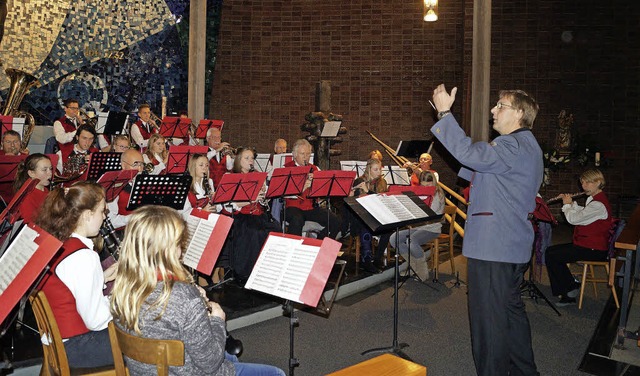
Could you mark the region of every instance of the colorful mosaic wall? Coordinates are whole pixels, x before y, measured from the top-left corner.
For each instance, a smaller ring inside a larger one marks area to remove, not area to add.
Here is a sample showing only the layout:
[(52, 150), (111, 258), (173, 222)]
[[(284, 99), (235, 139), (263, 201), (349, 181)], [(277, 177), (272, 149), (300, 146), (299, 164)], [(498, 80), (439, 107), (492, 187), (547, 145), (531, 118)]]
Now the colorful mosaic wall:
[[(86, 111), (135, 111), (139, 103), (149, 103), (154, 111), (160, 116), (162, 97), (168, 97), (168, 111), (186, 109), (187, 91), (188, 38), (182, 36), (188, 32), (187, 23), (189, 0), (78, 0), (32, 0), (27, 2), (8, 0), (4, 36), (0, 43), (0, 60), (2, 64), (0, 75), (0, 96), (6, 97), (9, 82), (4, 73), (5, 68), (18, 68), (40, 79), (41, 86), (30, 90), (21, 105), (35, 116), (38, 124), (50, 124), (62, 114), (62, 100), (71, 97), (78, 98)], [(208, 6), (217, 14), (221, 0), (208, 0)]]

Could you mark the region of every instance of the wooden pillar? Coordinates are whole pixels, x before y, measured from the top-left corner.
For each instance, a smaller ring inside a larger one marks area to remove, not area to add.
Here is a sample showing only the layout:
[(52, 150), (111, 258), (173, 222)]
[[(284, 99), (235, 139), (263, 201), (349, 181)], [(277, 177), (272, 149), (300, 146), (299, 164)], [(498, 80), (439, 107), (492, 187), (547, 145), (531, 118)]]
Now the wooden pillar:
[(188, 78), (188, 115), (196, 122), (204, 117), (205, 83), (206, 32), (207, 10), (206, 0), (191, 0), (190, 5), (189, 28), (189, 55)]
[(491, 116), (490, 95), (490, 69), (491, 47), (491, 0), (484, 1), (474, 1), (473, 18), (472, 66), (472, 79), (471, 92), (472, 90), (470, 133), (470, 137), (475, 141), (488, 141), (490, 132), (489, 120)]

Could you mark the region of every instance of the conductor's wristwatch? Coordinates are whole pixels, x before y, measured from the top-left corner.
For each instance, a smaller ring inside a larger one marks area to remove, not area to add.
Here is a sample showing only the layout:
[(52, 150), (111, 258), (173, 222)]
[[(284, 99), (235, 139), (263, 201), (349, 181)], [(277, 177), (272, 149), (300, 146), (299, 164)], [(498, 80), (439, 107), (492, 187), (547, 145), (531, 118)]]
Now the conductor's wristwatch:
[(438, 112), (437, 116), (438, 120), (439, 120), (448, 115), (452, 113), (451, 112), (450, 110), (445, 110), (447, 111), (442, 111)]

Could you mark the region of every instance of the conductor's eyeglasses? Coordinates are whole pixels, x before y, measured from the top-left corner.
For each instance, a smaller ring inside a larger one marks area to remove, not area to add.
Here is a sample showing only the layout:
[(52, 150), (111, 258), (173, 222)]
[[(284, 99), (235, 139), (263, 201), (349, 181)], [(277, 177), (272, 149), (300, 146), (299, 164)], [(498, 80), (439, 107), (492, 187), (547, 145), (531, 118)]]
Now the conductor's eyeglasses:
[(495, 107), (498, 109), (502, 109), (504, 107), (515, 109), (515, 107), (511, 105), (506, 104), (501, 102), (498, 102)]

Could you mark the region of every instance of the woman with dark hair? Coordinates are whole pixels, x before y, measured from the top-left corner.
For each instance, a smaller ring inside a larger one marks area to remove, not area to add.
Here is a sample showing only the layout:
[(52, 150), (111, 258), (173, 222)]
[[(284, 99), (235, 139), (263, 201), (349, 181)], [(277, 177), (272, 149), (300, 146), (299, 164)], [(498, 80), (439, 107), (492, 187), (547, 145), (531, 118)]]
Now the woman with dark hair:
[(44, 154), (37, 153), (28, 156), (23, 162), (18, 165), (16, 176), (13, 187), (15, 194), (29, 178), (39, 180), (34, 189), (27, 193), (27, 195), (22, 201), (18, 208), (20, 218), (24, 219), (26, 223), (30, 223), (34, 221), (39, 210), (46, 198), (49, 192), (48, 187), (50, 184), (53, 172), (51, 160)]
[(106, 206), (104, 189), (96, 183), (79, 182), (68, 188), (56, 188), (48, 195), (36, 220), (36, 224), (63, 242), (62, 248), (54, 259), (51, 265), (51, 272), (44, 281), (42, 288), (50, 304), (61, 334), (70, 366), (75, 367), (98, 367), (113, 364), (107, 326), (111, 318), (108, 298), (103, 295), (104, 283), (114, 279), (117, 268), (117, 263), (103, 272), (98, 254), (93, 249), (93, 244), (90, 238), (97, 236), (104, 219)]

